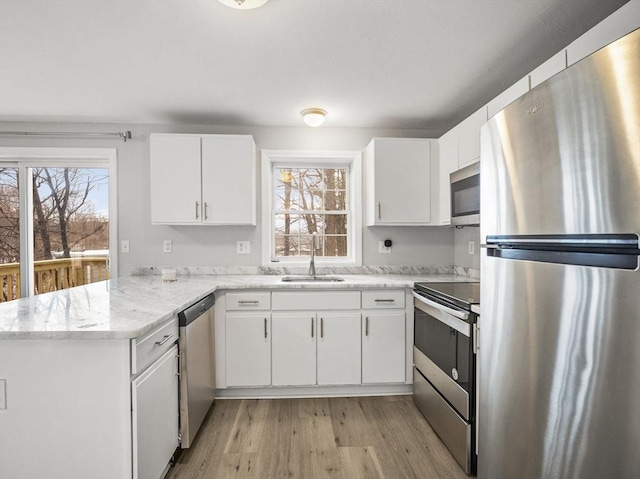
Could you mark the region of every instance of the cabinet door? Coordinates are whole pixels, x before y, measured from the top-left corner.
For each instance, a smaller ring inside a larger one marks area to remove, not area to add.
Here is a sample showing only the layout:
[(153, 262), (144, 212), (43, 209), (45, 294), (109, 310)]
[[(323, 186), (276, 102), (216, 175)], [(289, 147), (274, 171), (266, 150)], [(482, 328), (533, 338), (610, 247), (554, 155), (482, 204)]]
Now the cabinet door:
[(265, 386), (271, 384), (271, 353), (270, 312), (238, 313), (227, 313), (225, 326), (226, 346), (226, 386)]
[(272, 330), (273, 334), (272, 343), (273, 351), (272, 356), (273, 360), (272, 377), (274, 386), (313, 385), (316, 384), (316, 349), (317, 319), (315, 313), (294, 312), (296, 313), (273, 312), (272, 316), (273, 322)]
[(133, 440), (133, 475), (134, 479), (160, 478), (179, 444), (178, 440), (179, 424), (177, 346), (174, 346), (132, 382), (132, 418)]
[(318, 385), (361, 384), (361, 343), (360, 334), (361, 314), (357, 312), (318, 312), (319, 326), (318, 345), (317, 349), (318, 365), (317, 371), (318, 375)]
[(201, 146), (199, 137), (190, 135), (170, 135), (152, 134), (150, 138), (150, 178), (151, 200), (151, 217), (152, 223), (165, 224), (201, 224)]
[(405, 383), (405, 311), (379, 311), (363, 311), (362, 342), (362, 383)]
[(367, 184), (367, 225), (421, 225), (430, 224), (431, 193), (430, 182), (430, 139), (381, 138), (374, 138), (368, 147), (366, 152)]
[(243, 135), (216, 135), (202, 137), (202, 172), (203, 212), (205, 224), (233, 224), (256, 225), (256, 169), (255, 146), (252, 136)]
[(487, 108), (486, 105), (471, 115), (458, 125), (458, 169), (470, 164), (479, 161), (480, 153), (480, 128), (487, 120)]
[(458, 129), (454, 128), (448, 132), (439, 139), (439, 158), (438, 181), (438, 208), (439, 206), (438, 224), (447, 225), (451, 224), (451, 209), (450, 186), (450, 173), (458, 169)]

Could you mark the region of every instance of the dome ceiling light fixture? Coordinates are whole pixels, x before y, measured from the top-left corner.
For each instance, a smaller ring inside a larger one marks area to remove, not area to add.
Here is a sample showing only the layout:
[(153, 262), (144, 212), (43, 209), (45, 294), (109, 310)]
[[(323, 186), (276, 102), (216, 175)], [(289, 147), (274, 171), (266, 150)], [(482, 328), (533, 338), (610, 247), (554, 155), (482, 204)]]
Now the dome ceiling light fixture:
[(246, 10), (257, 8), (265, 4), (269, 0), (218, 0), (223, 4), (232, 8)]
[(318, 108), (308, 108), (301, 111), (304, 123), (311, 127), (317, 127), (321, 126), (324, 122), (327, 113), (325, 110)]

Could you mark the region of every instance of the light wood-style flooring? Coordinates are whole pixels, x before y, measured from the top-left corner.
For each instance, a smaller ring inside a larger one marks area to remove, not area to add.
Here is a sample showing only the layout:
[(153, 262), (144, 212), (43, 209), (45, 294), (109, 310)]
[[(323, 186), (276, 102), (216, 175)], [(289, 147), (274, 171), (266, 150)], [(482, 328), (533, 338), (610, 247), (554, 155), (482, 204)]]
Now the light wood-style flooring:
[(203, 424), (193, 447), (183, 453), (167, 475), (167, 479), (225, 479), (229, 478), (290, 479), (322, 479), (326, 478), (357, 479), (364, 478), (405, 479), (463, 479), (467, 477), (415, 406), (411, 396), (382, 397), (275, 399), (241, 400), (218, 400)]

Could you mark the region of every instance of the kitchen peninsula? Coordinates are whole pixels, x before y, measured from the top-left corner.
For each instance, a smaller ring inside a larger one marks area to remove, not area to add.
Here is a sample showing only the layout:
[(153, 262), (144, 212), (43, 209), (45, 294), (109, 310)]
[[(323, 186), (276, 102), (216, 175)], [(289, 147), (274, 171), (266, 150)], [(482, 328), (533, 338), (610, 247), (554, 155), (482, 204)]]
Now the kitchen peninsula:
[[(135, 276), (106, 281), (18, 300), (0, 305), (0, 378), (5, 379), (6, 409), (0, 411), (0, 460), (8, 477), (44, 477), (52, 470), (64, 471), (67, 478), (93, 477), (97, 478), (136, 477), (138, 446), (136, 442), (136, 401), (143, 397), (138, 382), (154, 367), (144, 345), (177, 334), (177, 313), (212, 292), (216, 294), (216, 352), (220, 394), (232, 397), (244, 389), (229, 387), (225, 382), (225, 295), (244, 292), (265, 294), (305, 292), (317, 295), (322, 293), (351, 292), (357, 299), (357, 309), (353, 311), (360, 325), (360, 295), (370, 292), (400, 292), (402, 303), (398, 306), (404, 332), (403, 352), (406, 361), (410, 361), (412, 334), (412, 304), (408, 297), (415, 281), (469, 281), (468, 277), (454, 275), (450, 274), (386, 275), (341, 275), (345, 281), (333, 283), (284, 283), (280, 275), (179, 275), (176, 282), (163, 282), (159, 275)], [(172, 340), (161, 353), (172, 377), (171, 363), (177, 352)], [(384, 392), (380, 386), (359, 384), (350, 388), (362, 388), (362, 395)], [(406, 373), (403, 382), (385, 387), (401, 392), (410, 392), (410, 382)], [(153, 395), (150, 401), (139, 404), (140, 408), (163, 400), (163, 395)], [(274, 394), (264, 387), (264, 395)], [(261, 389), (252, 388), (252, 395)]]

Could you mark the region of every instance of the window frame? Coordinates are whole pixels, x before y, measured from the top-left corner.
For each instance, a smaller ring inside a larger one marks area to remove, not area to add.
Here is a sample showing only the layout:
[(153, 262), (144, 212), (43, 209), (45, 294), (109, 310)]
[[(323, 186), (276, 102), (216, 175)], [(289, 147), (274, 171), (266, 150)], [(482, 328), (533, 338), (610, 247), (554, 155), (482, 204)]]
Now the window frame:
[(308, 257), (287, 257), (276, 260), (273, 254), (275, 250), (275, 225), (274, 196), (275, 184), (273, 172), (274, 166), (284, 166), (298, 168), (313, 167), (324, 168), (339, 167), (348, 169), (347, 197), (349, 202), (347, 212), (348, 223), (347, 230), (347, 246), (348, 256), (341, 258), (316, 256), (315, 261), (317, 266), (362, 266), (362, 152), (355, 151), (275, 150), (261, 150), (262, 182), (262, 266), (278, 267), (297, 266), (306, 266), (310, 263)]
[[(20, 287), (24, 298), (33, 296), (34, 283), (33, 266), (34, 261), (33, 240), (33, 194), (29, 176), (31, 168), (47, 166), (52, 167), (103, 168), (108, 170), (109, 178), (109, 278), (116, 278), (118, 274), (118, 245), (117, 152), (117, 148), (27, 147), (0, 147), (0, 165), (17, 168), (19, 176), (20, 202), (20, 252), (21, 276)], [(22, 211), (27, 211), (26, 215), (22, 215)]]

